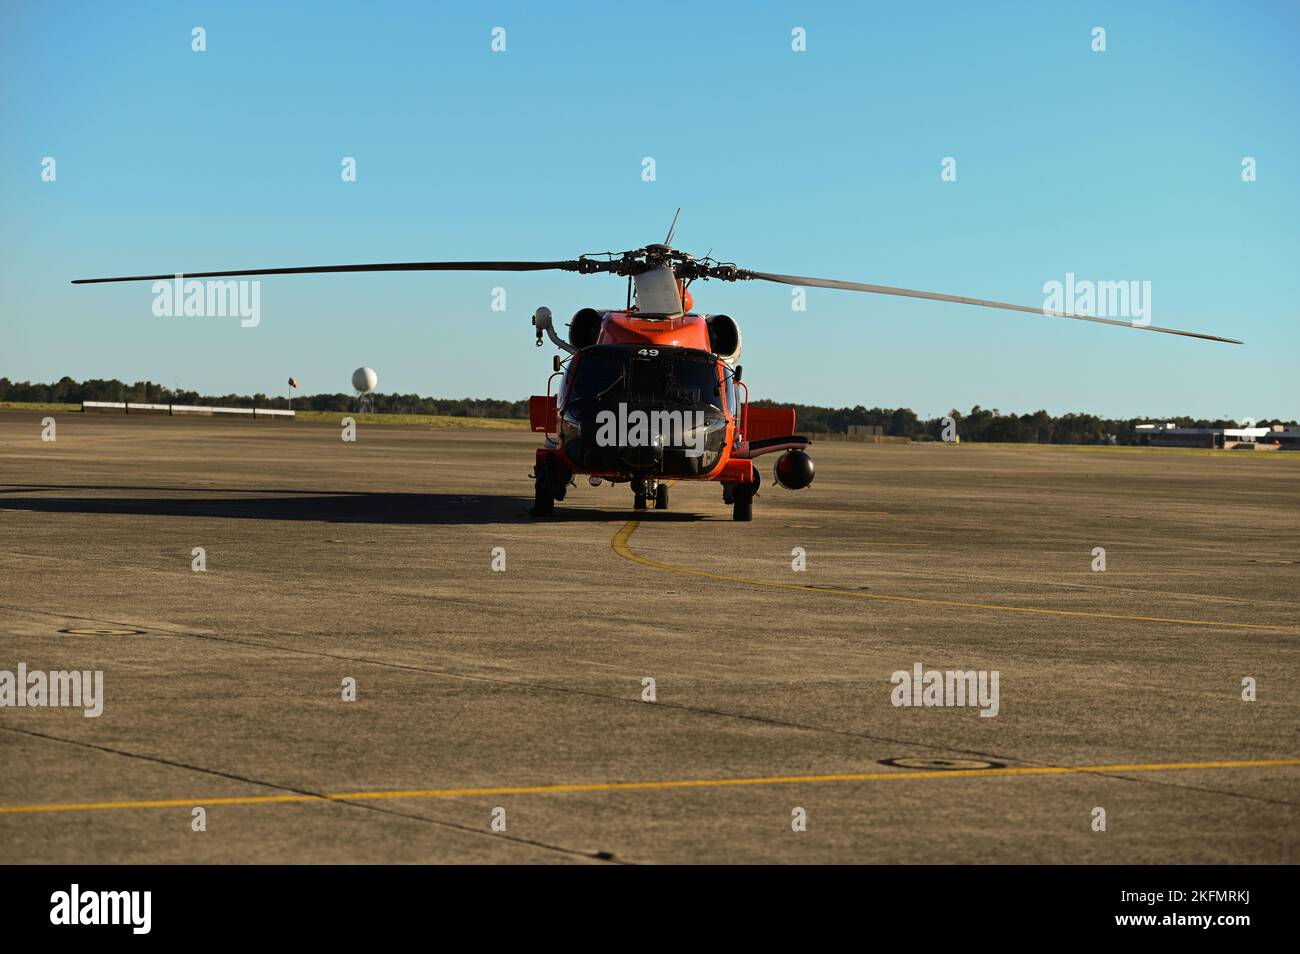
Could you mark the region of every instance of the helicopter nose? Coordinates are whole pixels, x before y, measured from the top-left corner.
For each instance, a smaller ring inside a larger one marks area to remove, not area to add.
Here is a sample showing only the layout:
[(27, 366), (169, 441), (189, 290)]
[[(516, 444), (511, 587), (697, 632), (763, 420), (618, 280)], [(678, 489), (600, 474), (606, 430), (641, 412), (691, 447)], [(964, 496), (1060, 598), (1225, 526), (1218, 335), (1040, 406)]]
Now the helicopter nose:
[(662, 445), (651, 444), (646, 446), (638, 446), (623, 448), (623, 462), (628, 468), (636, 470), (647, 469), (655, 469), (661, 466), (664, 454)]

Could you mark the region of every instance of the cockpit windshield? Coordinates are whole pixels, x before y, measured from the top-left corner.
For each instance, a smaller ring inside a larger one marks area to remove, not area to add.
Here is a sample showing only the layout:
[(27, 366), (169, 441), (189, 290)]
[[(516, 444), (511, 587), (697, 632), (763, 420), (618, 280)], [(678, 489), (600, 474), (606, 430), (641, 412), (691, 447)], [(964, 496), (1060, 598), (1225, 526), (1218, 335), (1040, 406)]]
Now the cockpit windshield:
[(659, 402), (669, 405), (706, 405), (722, 410), (723, 404), (722, 391), (715, 358), (707, 353), (675, 347), (646, 347), (635, 345), (603, 345), (585, 349), (578, 358), (571, 385), (567, 386), (566, 410), (579, 413), (582, 405), (603, 405), (620, 402)]

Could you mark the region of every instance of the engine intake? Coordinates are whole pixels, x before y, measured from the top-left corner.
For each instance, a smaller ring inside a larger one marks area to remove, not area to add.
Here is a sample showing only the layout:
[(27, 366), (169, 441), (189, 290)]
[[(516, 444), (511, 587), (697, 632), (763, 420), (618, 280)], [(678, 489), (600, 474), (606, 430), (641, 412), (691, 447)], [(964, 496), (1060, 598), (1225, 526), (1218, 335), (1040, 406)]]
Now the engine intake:
[(739, 327), (735, 320), (724, 314), (706, 316), (710, 347), (713, 352), (730, 364), (735, 362), (740, 356), (742, 341)]
[(571, 344), (576, 348), (580, 350), (596, 344), (604, 317), (602, 313), (592, 308), (584, 308), (575, 313), (569, 325), (568, 337)]

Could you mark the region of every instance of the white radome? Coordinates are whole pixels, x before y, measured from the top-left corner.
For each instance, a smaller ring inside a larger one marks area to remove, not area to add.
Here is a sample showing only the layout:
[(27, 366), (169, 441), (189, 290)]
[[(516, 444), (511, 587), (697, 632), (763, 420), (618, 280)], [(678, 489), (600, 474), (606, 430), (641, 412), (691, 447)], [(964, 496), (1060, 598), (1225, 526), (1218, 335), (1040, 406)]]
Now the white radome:
[(354, 371), (352, 377), (352, 385), (355, 390), (362, 393), (367, 393), (371, 392), (376, 388), (378, 381), (377, 374), (373, 369), (366, 367), (362, 367)]

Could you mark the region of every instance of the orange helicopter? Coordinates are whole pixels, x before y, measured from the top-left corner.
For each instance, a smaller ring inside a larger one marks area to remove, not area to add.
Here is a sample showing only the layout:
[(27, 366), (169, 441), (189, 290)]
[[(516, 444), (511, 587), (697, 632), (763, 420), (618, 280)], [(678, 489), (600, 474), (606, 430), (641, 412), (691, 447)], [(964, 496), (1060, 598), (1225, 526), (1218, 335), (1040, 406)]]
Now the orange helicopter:
[(741, 336), (738, 323), (728, 315), (695, 313), (689, 287), (694, 280), (760, 280), (798, 286), (821, 287), (986, 306), (1038, 315), (1068, 318), (1236, 344), (1235, 339), (1092, 316), (916, 290), (747, 270), (706, 256), (698, 259), (671, 247), (676, 217), (665, 242), (621, 253), (581, 256), (574, 260), (386, 263), (237, 270), (74, 280), (75, 284), (293, 274), (406, 271), (569, 271), (584, 274), (612, 274), (628, 278), (627, 304), (620, 310), (579, 309), (568, 325), (568, 341), (557, 336), (549, 308), (538, 308), (532, 319), (538, 347), (547, 338), (568, 357), (554, 356), (552, 380), (562, 378), (556, 392), (529, 398), (530, 426), (545, 437), (535, 456), (533, 515), (550, 516), (578, 475), (586, 475), (594, 486), (606, 482), (630, 484), (636, 509), (667, 509), (669, 480), (717, 481), (736, 521), (749, 521), (761, 480), (753, 459), (778, 452), (773, 474), (780, 485), (793, 491), (811, 485), (815, 471), (807, 437), (796, 435), (794, 409), (750, 406), (740, 364)]

